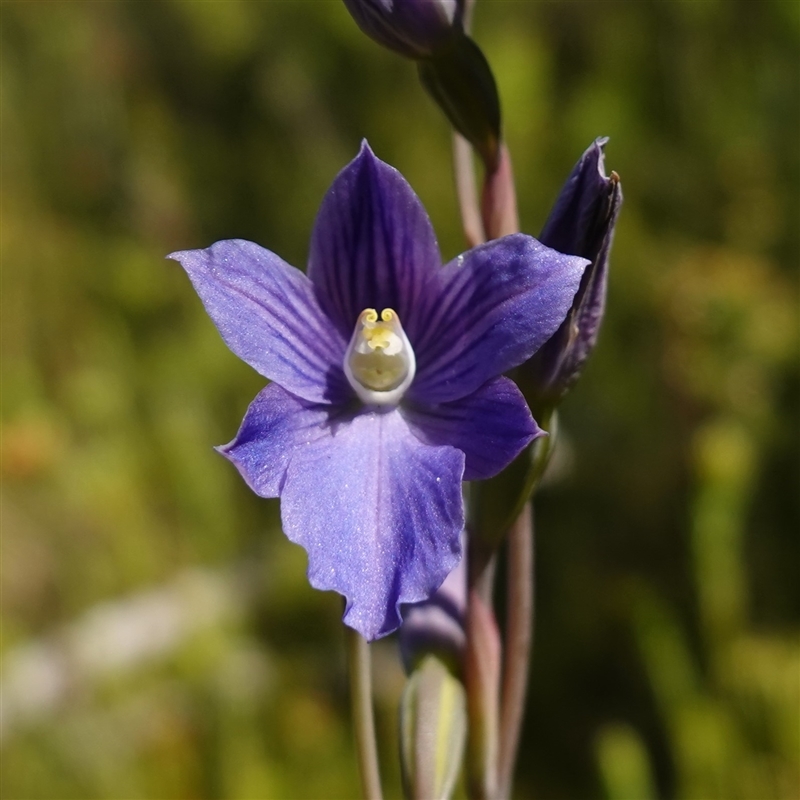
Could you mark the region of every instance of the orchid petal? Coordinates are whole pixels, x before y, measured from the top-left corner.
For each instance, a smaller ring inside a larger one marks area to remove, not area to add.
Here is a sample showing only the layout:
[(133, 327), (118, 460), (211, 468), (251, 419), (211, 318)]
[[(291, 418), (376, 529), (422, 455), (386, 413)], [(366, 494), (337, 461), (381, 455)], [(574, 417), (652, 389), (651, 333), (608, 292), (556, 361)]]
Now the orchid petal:
[(207, 249), (172, 253), (169, 257), (180, 262), (188, 274), (206, 309), (228, 346), (234, 353), (264, 376), (278, 383), (292, 393), (312, 402), (342, 402), (353, 394), (341, 369), (347, 340), (331, 323), (317, 302), (312, 284), (305, 275), (270, 251), (245, 240), (219, 241)]
[(557, 330), (570, 307), (587, 263), (585, 259), (563, 255), (522, 234), (514, 234), (472, 249), (444, 267), (431, 281), (435, 283), (427, 293), (423, 317), (427, 322), (425, 332), (414, 344), (417, 361), (417, 376), (407, 396), (411, 399), (423, 403), (445, 402), (465, 397), (489, 380), (524, 362)]
[(235, 439), (228, 444), (215, 449), (235, 465), (250, 488), (261, 497), (278, 497), (291, 455), (295, 448), (327, 434), (327, 425), (331, 420), (331, 406), (312, 404), (292, 395), (276, 384), (270, 384), (258, 394), (249, 407)]
[(503, 469), (532, 441), (544, 433), (533, 419), (521, 393), (510, 379), (500, 377), (489, 382), (472, 394), (459, 400), (427, 406), (416, 405), (405, 408), (402, 412), (415, 434), (425, 443), (433, 445), (449, 444), (463, 451), (466, 457), (464, 480), (479, 480), (493, 477)]
[(440, 270), (441, 258), (431, 223), (419, 199), (398, 171), (376, 158), (365, 141), (358, 156), (339, 173), (325, 197), (316, 220), (311, 242), (308, 275), (316, 289), (320, 304), (338, 324), (341, 334), (349, 339), (360, 313), (367, 308), (392, 308), (397, 312), (412, 343), (419, 323), (419, 300), (427, 275)]
[(284, 530), (289, 539), (305, 547), (309, 558), (308, 578), (314, 588), (336, 591), (348, 598), (344, 621), (370, 640), (390, 633), (401, 624), (400, 604), (427, 600), (457, 563), (462, 552), (459, 537), (464, 521), (460, 483), (464, 467), (464, 454), (450, 446), (432, 447), (417, 440), (398, 411), (370, 411), (329, 427), (329, 435), (310, 442), (292, 454), (281, 495), (281, 509)]
[[(467, 561), (463, 557), (429, 600), (403, 607), (403, 622), (399, 630), (399, 641), (401, 654), (406, 671), (410, 673), (418, 662), (431, 652), (451, 664), (459, 665), (466, 642), (465, 621), (467, 601)], [(462, 547), (465, 541), (465, 533), (462, 533)]]

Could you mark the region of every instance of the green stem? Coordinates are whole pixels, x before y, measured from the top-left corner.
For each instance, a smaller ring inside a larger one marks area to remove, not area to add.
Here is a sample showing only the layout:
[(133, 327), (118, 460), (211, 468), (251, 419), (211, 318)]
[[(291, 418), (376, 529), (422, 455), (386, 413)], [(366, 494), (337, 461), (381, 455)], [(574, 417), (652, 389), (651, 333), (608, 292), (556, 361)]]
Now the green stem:
[(522, 490), (512, 512), (506, 519), (503, 525), (499, 530), (504, 531), (509, 530), (519, 518), (542, 477), (553, 453), (558, 431), (558, 413), (553, 411), (540, 421), (541, 427), (549, 433), (548, 437), (542, 437), (534, 442), (530, 465), (526, 474)]
[(365, 800), (382, 800), (382, 796), (374, 721), (372, 699), (371, 663), (368, 642), (355, 631), (345, 625), (346, 645), (350, 677), (351, 704), (358, 762), (362, 785), (362, 793)]

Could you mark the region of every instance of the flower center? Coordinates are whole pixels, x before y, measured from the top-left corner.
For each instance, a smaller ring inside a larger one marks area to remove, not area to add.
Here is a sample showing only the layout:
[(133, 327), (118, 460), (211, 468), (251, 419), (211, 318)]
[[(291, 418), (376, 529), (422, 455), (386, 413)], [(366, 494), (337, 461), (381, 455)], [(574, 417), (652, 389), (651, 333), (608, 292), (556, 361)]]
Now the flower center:
[(344, 371), (353, 389), (364, 403), (382, 405), (397, 404), (413, 380), (416, 368), (415, 355), (395, 311), (388, 308), (382, 311), (379, 319), (376, 309), (366, 309), (360, 314), (345, 355)]

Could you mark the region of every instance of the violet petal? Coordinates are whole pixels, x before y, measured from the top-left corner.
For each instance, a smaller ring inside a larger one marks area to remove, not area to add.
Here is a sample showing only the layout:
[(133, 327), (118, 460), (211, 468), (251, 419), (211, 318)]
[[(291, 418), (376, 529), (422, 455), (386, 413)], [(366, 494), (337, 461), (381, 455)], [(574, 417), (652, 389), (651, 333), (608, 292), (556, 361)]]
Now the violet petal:
[(371, 411), (329, 427), (329, 434), (294, 451), (281, 493), (282, 526), (289, 539), (305, 547), (309, 558), (308, 578), (314, 588), (336, 591), (348, 598), (344, 621), (370, 640), (390, 633), (401, 624), (399, 605), (428, 599), (457, 563), (462, 552), (459, 537), (464, 521), (461, 481), (465, 455), (454, 447), (432, 447), (419, 442), (397, 410), (384, 413)]
[(304, 274), (270, 251), (245, 240), (219, 241), (207, 249), (176, 252), (167, 256), (180, 262), (188, 274), (207, 311), (230, 349), (261, 374), (278, 383), (290, 392), (313, 402), (343, 402), (353, 394), (341, 368), (348, 339), (330, 322), (317, 301), (312, 284)]
[(365, 141), (357, 157), (339, 173), (325, 197), (317, 217), (311, 241), (308, 274), (316, 289), (320, 304), (338, 324), (340, 333), (349, 339), (359, 314), (366, 308), (373, 308), (380, 312), (388, 306), (396, 311), (413, 345), (419, 322), (419, 299), (423, 285), (430, 274), (440, 269), (441, 258), (431, 223), (419, 199), (399, 172), (375, 157)]
[(487, 383), (475, 392), (460, 400), (426, 406), (417, 405), (404, 408), (402, 412), (416, 435), (423, 441), (432, 445), (450, 444), (463, 451), (466, 457), (464, 480), (479, 480), (494, 476), (507, 466), (531, 441), (544, 433), (533, 419), (521, 393), (512, 381), (503, 376)]
[(425, 331), (413, 342), (417, 359), (417, 376), (408, 394), (410, 399), (423, 403), (445, 402), (465, 397), (489, 380), (526, 361), (559, 327), (571, 305), (587, 261), (551, 250), (530, 236), (514, 234), (477, 247), (460, 256), (432, 277), (424, 297), (422, 318), (426, 320)]
[[(429, 600), (403, 607), (403, 622), (399, 631), (399, 641), (401, 654), (406, 671), (410, 673), (416, 664), (426, 655), (433, 652), (452, 664), (459, 664), (466, 643), (465, 620), (467, 601), (467, 569), (466, 558), (462, 558)], [(464, 542), (462, 534), (462, 547)]]
[(309, 403), (298, 398), (273, 383), (269, 385), (258, 394), (249, 407), (235, 439), (230, 444), (215, 448), (234, 464), (250, 488), (261, 497), (278, 497), (289, 460), (294, 449), (327, 434), (332, 410), (330, 406)]

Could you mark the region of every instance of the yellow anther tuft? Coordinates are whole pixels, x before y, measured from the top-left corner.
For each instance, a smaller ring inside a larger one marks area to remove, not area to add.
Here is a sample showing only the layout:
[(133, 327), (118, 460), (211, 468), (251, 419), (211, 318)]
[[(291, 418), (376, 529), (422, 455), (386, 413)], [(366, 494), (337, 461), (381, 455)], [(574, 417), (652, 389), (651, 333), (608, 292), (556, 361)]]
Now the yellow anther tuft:
[(365, 330), (364, 334), (367, 344), (371, 350), (383, 350), (389, 347), (395, 335), (389, 327), (385, 326), (377, 326), (370, 330)]
[(351, 385), (364, 403), (383, 405), (396, 404), (413, 380), (416, 366), (413, 350), (406, 336), (396, 312), (390, 308), (383, 309), (379, 318), (376, 310), (369, 308), (361, 312), (345, 356), (344, 370)]

